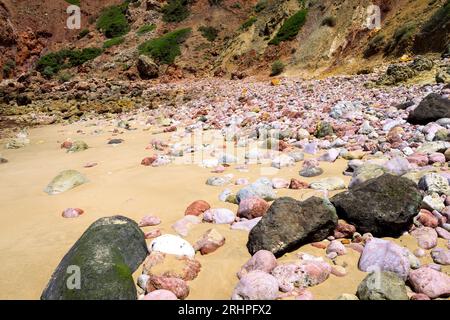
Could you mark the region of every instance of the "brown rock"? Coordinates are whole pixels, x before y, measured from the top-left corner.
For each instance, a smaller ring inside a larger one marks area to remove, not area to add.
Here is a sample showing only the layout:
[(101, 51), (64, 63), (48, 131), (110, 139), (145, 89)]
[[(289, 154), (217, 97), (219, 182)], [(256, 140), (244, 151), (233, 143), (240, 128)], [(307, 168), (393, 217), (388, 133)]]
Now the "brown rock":
[(225, 241), (225, 237), (220, 234), (216, 229), (209, 229), (202, 237), (202, 238), (197, 241), (194, 245), (194, 249), (201, 252), (202, 255), (208, 254), (215, 251), (216, 250), (220, 247), (224, 245)]
[(296, 189), (294, 190), (301, 189), (305, 189), (309, 188), (309, 184), (306, 182), (301, 181), (294, 178), (292, 178), (290, 182), (289, 190), (290, 189)]
[(165, 254), (160, 252), (152, 251), (145, 260), (143, 264), (143, 273), (149, 275), (150, 275), (179, 278), (188, 281), (195, 279), (200, 271), (202, 265), (197, 260), (186, 257), (178, 257), (173, 255)]
[(141, 165), (148, 166), (150, 166), (157, 158), (157, 156), (153, 155), (155, 156), (149, 157), (144, 158), (141, 162)]
[(159, 276), (150, 276), (149, 281), (148, 279), (146, 291), (151, 293), (152, 291), (164, 289), (172, 292), (176, 295), (178, 299), (185, 299), (189, 294), (189, 287), (185, 281), (179, 278)]
[(202, 214), (211, 208), (209, 204), (205, 201), (201, 200), (196, 200), (198, 201), (195, 201), (191, 204), (188, 207), (185, 211), (185, 215), (191, 215), (198, 216)]

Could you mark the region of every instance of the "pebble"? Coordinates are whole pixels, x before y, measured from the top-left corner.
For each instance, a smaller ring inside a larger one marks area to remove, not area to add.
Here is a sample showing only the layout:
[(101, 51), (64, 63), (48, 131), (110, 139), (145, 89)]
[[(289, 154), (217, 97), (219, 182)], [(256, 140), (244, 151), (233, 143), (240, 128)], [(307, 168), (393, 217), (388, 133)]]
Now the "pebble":
[(195, 201), (188, 206), (185, 211), (185, 215), (191, 215), (198, 216), (202, 214), (211, 208), (208, 202), (207, 202), (203, 200), (199, 200)]
[(195, 251), (191, 244), (185, 240), (178, 236), (169, 234), (165, 234), (156, 238), (150, 243), (149, 247), (149, 251), (156, 251), (164, 253), (171, 254), (179, 256), (186, 256), (192, 258), (195, 256)]
[(417, 241), (420, 248), (427, 250), (434, 248), (437, 244), (437, 240), (438, 236), (436, 231), (433, 229), (429, 227), (422, 227), (416, 229), (411, 232), (411, 234)]
[(196, 251), (200, 251), (202, 255), (208, 254), (213, 252), (217, 250), (217, 249), (225, 244), (225, 237), (219, 233), (216, 229), (210, 229), (194, 244), (194, 248)]
[(139, 227), (155, 226), (160, 224), (161, 223), (161, 219), (160, 218), (155, 216), (147, 215), (142, 218), (139, 223)]
[(62, 216), (65, 218), (76, 218), (82, 215), (85, 212), (81, 209), (77, 208), (68, 208), (63, 211)]
[(234, 222), (236, 217), (234, 213), (230, 210), (225, 208), (217, 208), (213, 209), (210, 209), (204, 212), (203, 219), (203, 220), (207, 222), (211, 222), (217, 224), (230, 224)]
[(246, 274), (241, 277), (239, 282), (233, 291), (231, 299), (234, 300), (275, 300), (278, 296), (278, 282), (276, 278), (269, 274), (262, 271), (256, 270), (250, 272)]

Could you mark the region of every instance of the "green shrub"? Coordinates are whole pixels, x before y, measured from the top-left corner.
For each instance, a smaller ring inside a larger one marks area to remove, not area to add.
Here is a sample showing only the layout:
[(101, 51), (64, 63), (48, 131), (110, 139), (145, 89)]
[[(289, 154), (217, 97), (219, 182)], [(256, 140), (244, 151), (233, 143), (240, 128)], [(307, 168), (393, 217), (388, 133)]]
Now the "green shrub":
[(416, 29), (416, 25), (412, 23), (408, 23), (403, 26), (397, 29), (394, 34), (393, 38), (385, 48), (385, 54), (392, 54), (395, 50), (399, 54), (403, 53), (406, 48), (410, 45), (414, 35)]
[(219, 33), (219, 30), (218, 30), (213, 27), (202, 26), (198, 29), (202, 34), (202, 36), (211, 42), (215, 41)]
[(265, 9), (267, 7), (268, 1), (269, 0), (261, 0), (255, 5), (254, 10), (257, 14), (258, 13)]
[(140, 54), (144, 54), (152, 57), (156, 62), (166, 64), (172, 64), (177, 56), (181, 54), (180, 46), (179, 45), (185, 41), (191, 31), (190, 27), (185, 29), (180, 29), (166, 34), (158, 38), (147, 41), (141, 44), (138, 48)]
[(364, 52), (364, 57), (367, 58), (376, 54), (381, 51), (385, 45), (385, 36), (381, 34), (378, 34), (370, 40), (367, 47)]
[(329, 16), (329, 17), (324, 18), (321, 24), (323, 26), (327, 26), (332, 28), (336, 26), (336, 18), (334, 17)]
[(156, 29), (156, 25), (152, 24), (147, 24), (149, 25), (145, 25), (139, 28), (137, 32), (136, 32), (139, 36), (152, 31)]
[(189, 15), (189, 11), (188, 6), (189, 2), (186, 0), (169, 0), (168, 4), (165, 5), (162, 9), (163, 17), (163, 21), (166, 22), (180, 22), (186, 19)]
[(278, 60), (272, 64), (272, 68), (270, 76), (275, 76), (280, 74), (284, 71), (285, 67), (284, 63), (282, 61)]
[(94, 59), (102, 53), (102, 49), (96, 48), (86, 48), (81, 50), (69, 50), (65, 49), (45, 55), (38, 60), (36, 68), (37, 70), (47, 77), (51, 77), (57, 73), (61, 70), (81, 65), (90, 60)]
[(240, 30), (244, 30), (244, 31), (250, 28), (257, 20), (257, 18), (255, 17), (251, 17), (241, 25)]
[(436, 12), (425, 24), (422, 29), (422, 32), (427, 33), (431, 32), (440, 28), (442, 28), (442, 32), (446, 32), (444, 30), (446, 25), (447, 25), (447, 27), (450, 22), (450, 0), (446, 0), (448, 1), (439, 9)]
[(14, 69), (15, 69), (16, 65), (15, 61), (10, 59), (5, 64), (2, 69), (3, 75), (6, 78), (10, 76)]
[(122, 37), (117, 37), (108, 40), (104, 42), (103, 47), (105, 49), (118, 45), (122, 44), (124, 42), (124, 38)]
[(128, 8), (128, 4), (126, 1), (124, 4), (117, 6), (111, 6), (104, 9), (101, 13), (97, 21), (96, 27), (108, 38), (113, 38), (124, 35), (129, 32), (130, 28), (128, 21), (125, 14)]
[(62, 83), (68, 82), (73, 76), (73, 75), (67, 72), (61, 72), (59, 75), (59, 81)]
[(304, 24), (306, 20), (308, 9), (304, 9), (299, 11), (292, 16), (287, 19), (282, 26), (276, 35), (268, 44), (277, 45), (281, 42), (290, 40), (294, 39), (297, 35), (299, 31)]
[(89, 34), (89, 29), (84, 29), (82, 30), (81, 30), (78, 36), (78, 39), (82, 39), (83, 38), (87, 35)]
[(72, 5), (75, 5), (80, 6), (80, 0), (65, 0), (66, 2)]

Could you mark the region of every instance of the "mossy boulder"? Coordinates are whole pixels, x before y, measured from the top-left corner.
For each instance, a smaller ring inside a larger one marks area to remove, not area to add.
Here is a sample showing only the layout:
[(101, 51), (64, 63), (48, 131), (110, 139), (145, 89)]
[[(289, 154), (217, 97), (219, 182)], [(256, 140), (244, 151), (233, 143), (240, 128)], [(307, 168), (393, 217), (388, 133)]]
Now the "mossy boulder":
[(409, 300), (407, 293), (406, 287), (404, 281), (396, 274), (392, 272), (373, 272), (368, 275), (359, 285), (357, 291), (357, 295), (360, 300)]
[[(144, 260), (148, 253), (144, 235), (135, 221), (122, 216), (100, 218), (89, 227), (64, 257), (56, 269), (41, 296), (41, 300), (137, 300), (137, 293), (132, 274)], [(77, 285), (77, 275), (80, 279)]]
[(442, 118), (450, 118), (450, 99), (435, 93), (431, 93), (423, 99), (420, 103), (417, 108), (410, 112), (407, 121), (413, 124), (426, 124), (438, 120)]
[(294, 250), (307, 243), (322, 241), (331, 234), (337, 225), (338, 219), (335, 209), (328, 200), (316, 197), (312, 197), (302, 202), (289, 197), (285, 197), (275, 200), (261, 220), (250, 232), (247, 247), (251, 255), (260, 250), (267, 250), (273, 253), (277, 257)]
[(74, 141), (71, 146), (67, 151), (69, 153), (73, 153), (83, 151), (88, 149), (90, 147), (84, 141), (78, 140), (79, 141)]
[(422, 196), (416, 184), (409, 179), (389, 174), (385, 174), (377, 178), (371, 179), (353, 187), (348, 191), (335, 195), (330, 200), (336, 208), (338, 216), (348, 222), (355, 225), (358, 231), (362, 233), (369, 232), (378, 237), (395, 237), (399, 236), (409, 228), (413, 221), (414, 216), (419, 212)]

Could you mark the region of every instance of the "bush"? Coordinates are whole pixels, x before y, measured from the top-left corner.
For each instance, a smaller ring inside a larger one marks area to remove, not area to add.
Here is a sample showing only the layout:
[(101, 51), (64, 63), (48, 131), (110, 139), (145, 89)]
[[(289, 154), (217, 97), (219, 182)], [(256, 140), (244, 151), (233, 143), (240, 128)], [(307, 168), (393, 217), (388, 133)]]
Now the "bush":
[(189, 16), (188, 1), (186, 0), (169, 0), (168, 4), (165, 5), (162, 9), (163, 17), (163, 21), (166, 22), (180, 22), (187, 18)]
[(166, 34), (158, 38), (147, 41), (141, 44), (138, 48), (140, 54), (144, 54), (152, 57), (156, 62), (166, 64), (172, 64), (177, 56), (181, 54), (180, 46), (179, 45), (184, 42), (191, 31), (190, 27), (185, 29), (180, 29)]
[(67, 72), (61, 72), (59, 75), (59, 81), (62, 83), (68, 82), (73, 76), (73, 75)]
[(385, 54), (391, 54), (396, 50), (398, 54), (402, 54), (407, 47), (411, 44), (414, 34), (416, 27), (416, 25), (412, 23), (409, 23), (401, 27), (396, 30), (393, 36), (393, 38), (385, 48)]
[(156, 25), (152, 24), (147, 24), (149, 25), (145, 25), (138, 29), (138, 31), (136, 32), (139, 36), (152, 31), (156, 29)]
[(268, 44), (277, 45), (281, 42), (290, 40), (294, 39), (297, 35), (299, 31), (304, 24), (306, 20), (307, 14), (307, 8), (299, 11), (292, 16), (287, 19), (282, 26), (276, 35)]
[(364, 52), (364, 57), (367, 58), (376, 54), (381, 51), (385, 45), (385, 36), (381, 34), (378, 34), (370, 40), (367, 47)]
[(250, 28), (257, 20), (257, 18), (255, 17), (251, 17), (241, 25), (240, 30), (244, 30), (244, 31)]
[(130, 29), (128, 21), (125, 14), (128, 8), (126, 1), (124, 4), (117, 6), (111, 6), (104, 9), (101, 13), (96, 25), (99, 30), (108, 38), (113, 38), (125, 35)]
[(265, 9), (267, 7), (268, 1), (269, 0), (261, 0), (255, 5), (254, 10), (257, 14), (258, 13)]
[(2, 72), (3, 70), (3, 76), (7, 78), (10, 76), (14, 69), (15, 69), (16, 65), (15, 61), (11, 60), (8, 60), (3, 67)]
[(212, 42), (217, 38), (219, 31), (213, 27), (200, 26), (198, 30), (203, 34), (201, 35), (209, 41)]
[(324, 18), (321, 24), (322, 26), (326, 26), (331, 27), (331, 28), (336, 26), (336, 18), (334, 17), (328, 17)]
[(284, 71), (285, 67), (284, 63), (282, 61), (278, 60), (272, 64), (272, 68), (270, 76), (275, 76), (280, 74)]
[(83, 38), (87, 35), (89, 34), (89, 29), (83, 29), (83, 31), (82, 29), (78, 35), (78, 39), (82, 39)]
[(66, 2), (72, 5), (75, 5), (80, 6), (80, 0), (65, 0)]
[(105, 49), (118, 45), (122, 44), (124, 42), (124, 38), (122, 37), (117, 37), (108, 40), (104, 42), (103, 47)]
[(81, 65), (90, 60), (94, 59), (102, 53), (102, 49), (96, 48), (86, 48), (81, 50), (66, 50), (66, 49), (55, 52), (50, 53), (41, 57), (37, 63), (36, 69), (40, 72), (47, 77), (51, 77), (57, 73), (61, 70)]

